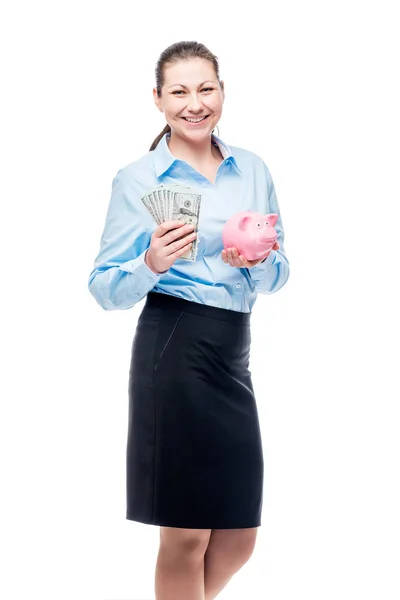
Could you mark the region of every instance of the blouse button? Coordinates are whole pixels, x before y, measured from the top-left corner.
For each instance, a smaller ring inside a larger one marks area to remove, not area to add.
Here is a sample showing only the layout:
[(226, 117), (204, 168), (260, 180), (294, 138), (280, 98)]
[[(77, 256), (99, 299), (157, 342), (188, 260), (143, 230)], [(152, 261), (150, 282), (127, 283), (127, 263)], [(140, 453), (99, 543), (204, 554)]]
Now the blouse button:
[(240, 288), (242, 287), (242, 284), (238, 283), (234, 286), (239, 289)]

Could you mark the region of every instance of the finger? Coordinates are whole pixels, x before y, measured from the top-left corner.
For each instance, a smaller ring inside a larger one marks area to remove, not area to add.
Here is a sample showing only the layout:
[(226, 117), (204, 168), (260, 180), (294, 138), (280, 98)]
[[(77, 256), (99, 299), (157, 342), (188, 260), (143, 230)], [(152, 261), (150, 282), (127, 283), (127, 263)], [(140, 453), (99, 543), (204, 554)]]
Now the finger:
[(237, 253), (238, 252), (234, 252), (233, 257), (234, 266), (239, 267), (241, 266), (241, 262)]
[(222, 257), (225, 263), (230, 265), (231, 263), (231, 259), (230, 255), (229, 248), (227, 248), (222, 251)]
[(192, 224), (188, 224), (184, 226), (185, 227), (174, 229), (176, 230), (171, 230), (168, 234), (169, 238), (174, 241), (182, 239), (190, 236), (194, 233), (197, 233), (195, 232), (195, 228)]
[(228, 248), (227, 251), (227, 255), (228, 261), (230, 266), (235, 267), (239, 266), (237, 259), (236, 255), (235, 257), (235, 252), (237, 252), (236, 248)]
[[(174, 253), (180, 249), (188, 244), (190, 245), (194, 242), (197, 235), (195, 232), (183, 236), (176, 240), (166, 245), (165, 248), (167, 252), (167, 257), (172, 253)], [(169, 236), (164, 236), (167, 237)]]
[(237, 249), (238, 248), (233, 248), (232, 253), (233, 260), (234, 266), (238, 267), (242, 266), (242, 262), (240, 258), (239, 257), (239, 253)]
[(182, 239), (187, 239), (188, 242), (190, 237), (192, 239), (191, 237), (194, 232), (194, 226), (191, 224), (185, 224), (184, 226), (173, 229), (164, 234), (163, 238), (163, 242), (166, 246), (173, 242), (178, 241)]
[(174, 229), (179, 228), (185, 225), (185, 222), (180, 220), (169, 220), (171, 221), (166, 221), (160, 224), (154, 231), (155, 236), (157, 237), (161, 237), (166, 234), (166, 233), (172, 229)]
[(192, 246), (192, 244), (191, 242), (177, 250), (173, 253), (174, 256), (178, 257), (190, 250)]

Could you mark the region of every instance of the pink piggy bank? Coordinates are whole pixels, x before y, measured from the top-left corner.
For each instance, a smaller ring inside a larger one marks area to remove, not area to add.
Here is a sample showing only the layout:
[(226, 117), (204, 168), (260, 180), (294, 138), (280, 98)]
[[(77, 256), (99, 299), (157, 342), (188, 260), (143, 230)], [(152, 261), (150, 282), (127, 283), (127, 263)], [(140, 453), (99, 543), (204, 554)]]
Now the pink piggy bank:
[(273, 246), (277, 240), (277, 234), (274, 228), (278, 218), (278, 214), (272, 213), (263, 215), (259, 213), (251, 211), (243, 211), (234, 215), (225, 223), (222, 234), (224, 249), (231, 247), (237, 247), (239, 254), (243, 255), (247, 260), (255, 260), (263, 257)]

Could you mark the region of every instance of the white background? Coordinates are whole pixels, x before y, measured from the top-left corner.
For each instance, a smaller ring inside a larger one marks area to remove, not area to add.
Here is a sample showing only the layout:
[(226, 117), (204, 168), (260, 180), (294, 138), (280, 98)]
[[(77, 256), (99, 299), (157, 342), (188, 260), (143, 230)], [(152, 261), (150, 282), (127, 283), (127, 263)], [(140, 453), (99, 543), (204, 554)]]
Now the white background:
[(226, 143), (255, 151), (267, 162), (274, 180), (284, 226), (291, 276), (285, 287), (273, 296), (259, 295), (252, 315), (252, 374), (258, 402), (265, 454), (264, 517), (253, 556), (218, 597), (325, 600), (398, 600), (400, 596), (399, 382), (398, 252), (399, 156), (399, 27), (394, 2), (307, 1), (183, 3), (179, 2), (3, 2), (0, 15), (2, 71), (1, 118), (1, 342), (2, 346), (1, 405), (1, 596), (9, 600), (31, 598), (43, 600), (149, 600), (154, 598), (154, 575), (159, 529), (125, 520), (125, 466), (130, 348), (142, 302), (130, 311), (102, 311), (88, 291), (87, 282), (99, 246), (114, 175), (123, 166), (145, 154), (165, 122), (153, 103), (154, 67), (162, 50), (178, 40), (198, 40), (218, 56), (227, 95), (218, 133)]

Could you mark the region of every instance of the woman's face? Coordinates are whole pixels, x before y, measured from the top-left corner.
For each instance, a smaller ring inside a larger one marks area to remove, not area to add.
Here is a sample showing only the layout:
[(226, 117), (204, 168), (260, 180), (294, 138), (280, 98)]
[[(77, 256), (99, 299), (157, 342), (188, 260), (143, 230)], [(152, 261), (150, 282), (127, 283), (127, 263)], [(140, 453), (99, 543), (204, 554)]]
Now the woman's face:
[[(193, 58), (166, 65), (164, 69), (164, 84), (161, 91), (161, 97), (157, 97), (157, 90), (153, 89), (154, 100), (160, 111), (164, 113), (172, 132), (190, 141), (198, 141), (209, 136), (221, 117), (224, 98), (224, 93), (219, 84), (212, 63), (202, 58)], [(189, 122), (186, 118), (197, 119), (201, 117), (208, 117), (198, 123)]]

